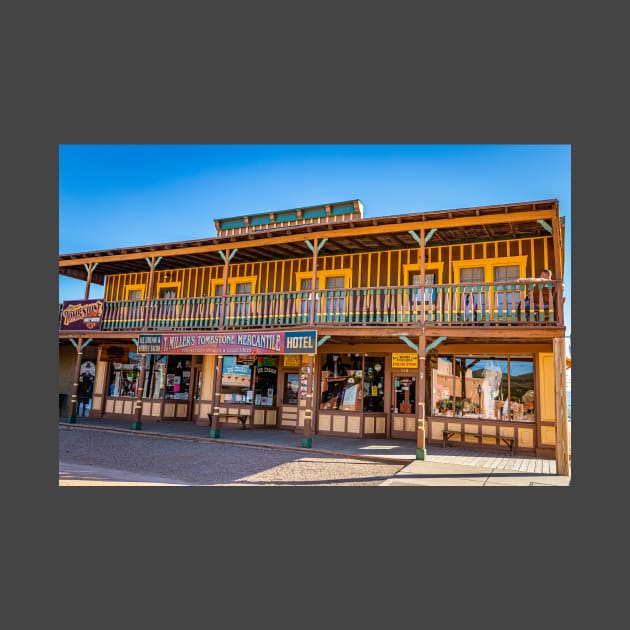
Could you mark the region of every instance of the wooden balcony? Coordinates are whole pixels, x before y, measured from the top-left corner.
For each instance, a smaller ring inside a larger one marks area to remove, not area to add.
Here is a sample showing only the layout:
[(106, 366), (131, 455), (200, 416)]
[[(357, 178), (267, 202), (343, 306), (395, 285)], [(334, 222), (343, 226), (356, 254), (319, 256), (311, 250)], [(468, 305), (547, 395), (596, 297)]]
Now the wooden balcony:
[(101, 331), (171, 331), (264, 329), (285, 327), (340, 326), (364, 327), (395, 326), (405, 327), (423, 325), (450, 327), (516, 326), (523, 327), (563, 327), (562, 282), (547, 281), (538, 283), (502, 283), (387, 286), (308, 291), (292, 291), (229, 296), (106, 302)]

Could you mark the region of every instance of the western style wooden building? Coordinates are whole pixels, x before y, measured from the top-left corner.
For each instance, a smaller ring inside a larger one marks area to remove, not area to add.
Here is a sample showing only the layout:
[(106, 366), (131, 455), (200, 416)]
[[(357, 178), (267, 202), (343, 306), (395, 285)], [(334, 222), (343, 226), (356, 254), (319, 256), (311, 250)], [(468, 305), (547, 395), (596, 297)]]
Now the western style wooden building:
[[(425, 458), (427, 443), (469, 445), (557, 459), (559, 475), (569, 466), (565, 382), (565, 330), (563, 314), (564, 222), (555, 199), (365, 219), (361, 201), (357, 200), (215, 220), (216, 238), (59, 255), (59, 273), (86, 281), (85, 298), (60, 304), (60, 381), (68, 398), (68, 421), (75, 422), (79, 387), (86, 358), (96, 364), (90, 416), (128, 418), (138, 430), (144, 422), (171, 419), (209, 425), (210, 435), (219, 437), (221, 427), (245, 425), (297, 432), (307, 448), (316, 435), (415, 439), (419, 458)], [(92, 283), (105, 284), (103, 299), (89, 299)]]

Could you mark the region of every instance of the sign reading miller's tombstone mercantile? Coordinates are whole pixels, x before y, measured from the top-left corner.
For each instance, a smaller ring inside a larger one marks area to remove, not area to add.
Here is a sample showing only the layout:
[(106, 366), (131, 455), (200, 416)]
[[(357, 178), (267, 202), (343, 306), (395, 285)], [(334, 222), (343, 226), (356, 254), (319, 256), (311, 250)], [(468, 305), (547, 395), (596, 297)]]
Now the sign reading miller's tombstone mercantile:
[(281, 331), (258, 333), (225, 333), (163, 334), (139, 335), (138, 344), (138, 352), (147, 353), (172, 354), (205, 354), (226, 355), (301, 354), (308, 355), (317, 353), (317, 331)]

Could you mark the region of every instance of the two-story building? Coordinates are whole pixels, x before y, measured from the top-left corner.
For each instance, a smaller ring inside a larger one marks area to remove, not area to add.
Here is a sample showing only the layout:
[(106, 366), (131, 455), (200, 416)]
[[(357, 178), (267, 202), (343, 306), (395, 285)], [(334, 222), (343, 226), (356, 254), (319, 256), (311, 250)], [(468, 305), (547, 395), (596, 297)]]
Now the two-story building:
[[(59, 255), (59, 273), (86, 281), (85, 299), (63, 304), (60, 313), (60, 368), (66, 375), (69, 420), (74, 422), (81, 365), (87, 356), (96, 363), (91, 417), (128, 417), (138, 429), (145, 422), (173, 419), (211, 425), (211, 435), (218, 437), (220, 427), (239, 424), (299, 432), (306, 447), (319, 434), (417, 440), (418, 457), (423, 459), (427, 443), (443, 444), (442, 440), (496, 449), (511, 446), (514, 452), (564, 460), (567, 456), (563, 297), (564, 225), (556, 199), (368, 218), (359, 200), (215, 220), (217, 236), (198, 240)], [(89, 300), (90, 284), (104, 284), (104, 299)], [(550, 270), (552, 278), (540, 278), (543, 270)]]

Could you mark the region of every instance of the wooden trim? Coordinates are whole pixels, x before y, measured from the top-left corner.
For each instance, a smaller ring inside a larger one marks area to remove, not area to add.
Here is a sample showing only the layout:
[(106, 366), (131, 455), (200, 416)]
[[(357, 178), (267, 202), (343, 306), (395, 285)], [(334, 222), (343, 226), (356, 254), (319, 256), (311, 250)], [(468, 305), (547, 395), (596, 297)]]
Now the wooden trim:
[(176, 288), (176, 298), (182, 298), (181, 282), (158, 282), (157, 284), (156, 299), (160, 299), (160, 290), (166, 288)]
[(133, 284), (125, 286), (125, 299), (130, 300), (129, 295), (131, 291), (140, 290), (141, 292), (141, 300), (146, 299), (146, 284)]
[(514, 265), (519, 265), (520, 271), (520, 277), (526, 277), (527, 256), (507, 256), (505, 257), (496, 257), (480, 259), (471, 259), (452, 261), (454, 284), (461, 284), (461, 270), (467, 268), (484, 268), (484, 282), (494, 282), (494, 277), (493, 272), (495, 267)]
[[(435, 271), (437, 272), (437, 282), (434, 284), (442, 284), (442, 280), (444, 269), (444, 262), (434, 263), (427, 262), (425, 265), (425, 273)], [(421, 263), (410, 264), (410, 263), (402, 265), (403, 270), (402, 285), (407, 285), (411, 284), (409, 281), (409, 273), (415, 271), (421, 272)]]

